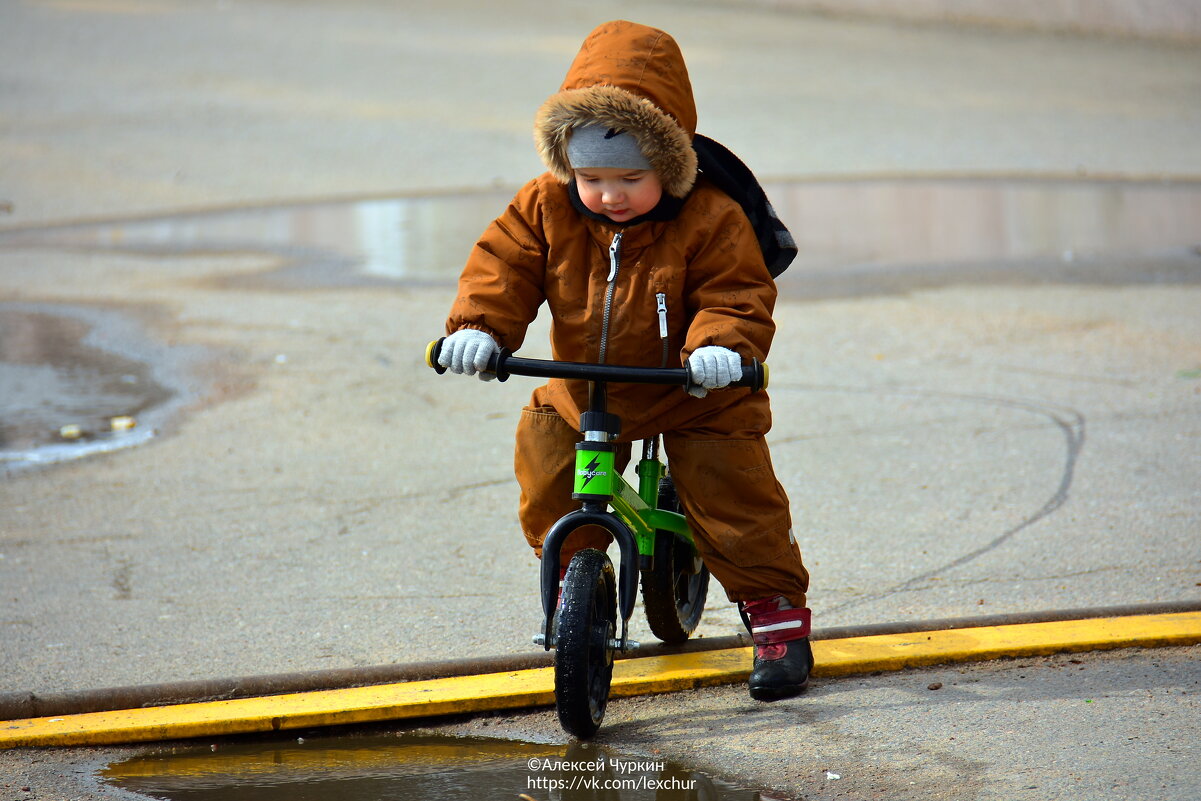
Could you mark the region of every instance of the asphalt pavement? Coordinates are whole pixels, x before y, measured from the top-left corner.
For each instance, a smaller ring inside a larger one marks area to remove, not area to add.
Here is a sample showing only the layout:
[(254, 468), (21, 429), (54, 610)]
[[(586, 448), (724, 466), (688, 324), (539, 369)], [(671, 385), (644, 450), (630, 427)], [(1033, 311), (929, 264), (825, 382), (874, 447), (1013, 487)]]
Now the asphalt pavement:
[[(6, 365), (39, 365), (64, 349), (38, 327), (50, 316), (93, 333), (83, 345), (144, 363), (177, 400), (145, 444), (0, 476), (0, 689), (38, 692), (523, 653), (537, 624), (536, 565), (517, 533), (510, 466), (513, 423), (532, 386), (435, 376), (423, 364), (424, 342), (438, 335), (470, 233), (505, 194), (538, 169), (529, 122), (593, 24), (622, 15), (671, 30), (689, 61), (704, 133), (729, 145), (778, 191), (806, 252), (782, 279), (772, 363), (773, 453), (813, 578), (815, 626), (1201, 599), (1201, 256), (1200, 54), (1188, 44), (855, 21), (728, 3), (623, 6), (445, 3), (410, 9), (383, 3), (160, 3), (9, 3), (0, 8), (3, 127), (0, 137), (0, 314), (25, 326), (2, 342)], [(1197, 647), (1049, 657), (818, 682), (805, 699), (756, 707), (735, 686), (615, 702), (602, 740), (609, 746), (671, 756), (790, 798), (1195, 798), (1200, 793)], [(128, 749), (0, 752), (0, 792), (23, 798), (119, 797), (95, 784), (94, 768)], [(454, 730), (561, 744), (552, 716), (544, 710), (457, 721)], [(741, 624), (714, 587), (701, 635), (728, 636)]]

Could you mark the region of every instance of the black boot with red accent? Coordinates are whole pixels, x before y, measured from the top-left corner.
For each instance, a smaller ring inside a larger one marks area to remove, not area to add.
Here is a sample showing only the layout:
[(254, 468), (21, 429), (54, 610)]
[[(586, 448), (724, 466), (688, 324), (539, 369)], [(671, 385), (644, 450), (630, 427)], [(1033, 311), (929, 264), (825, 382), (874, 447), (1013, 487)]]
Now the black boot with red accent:
[(809, 608), (794, 608), (782, 595), (767, 599), (739, 603), (740, 612), (755, 644), (754, 665), (749, 681), (749, 691), (752, 698), (762, 701), (773, 701), (795, 696), (806, 689), (814, 661), (809, 639), (811, 623), (811, 614)]

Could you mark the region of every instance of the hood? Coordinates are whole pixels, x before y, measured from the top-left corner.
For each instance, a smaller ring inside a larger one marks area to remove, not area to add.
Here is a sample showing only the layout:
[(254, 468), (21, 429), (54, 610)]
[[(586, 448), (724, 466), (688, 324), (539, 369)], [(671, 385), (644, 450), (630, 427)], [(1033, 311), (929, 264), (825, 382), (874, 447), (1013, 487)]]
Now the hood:
[(594, 123), (621, 130), (634, 136), (642, 152), (658, 174), (668, 195), (685, 198), (696, 180), (697, 156), (691, 145), (697, 122), (695, 102), (683, 55), (673, 38), (663, 31), (631, 22), (618, 20), (600, 25), (586, 38), (558, 92), (547, 99), (536, 115), (534, 135), (540, 156), (550, 172), (564, 184), (573, 180), (566, 145), (571, 128)]

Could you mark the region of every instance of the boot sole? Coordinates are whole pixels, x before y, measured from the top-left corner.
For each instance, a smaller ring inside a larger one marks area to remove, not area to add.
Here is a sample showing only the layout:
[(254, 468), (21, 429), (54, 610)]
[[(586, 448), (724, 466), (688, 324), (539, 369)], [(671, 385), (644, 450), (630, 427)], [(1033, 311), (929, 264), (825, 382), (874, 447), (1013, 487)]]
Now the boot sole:
[(764, 702), (771, 702), (794, 697), (806, 691), (809, 685), (808, 679), (799, 685), (789, 685), (782, 687), (749, 687), (749, 693), (752, 699)]

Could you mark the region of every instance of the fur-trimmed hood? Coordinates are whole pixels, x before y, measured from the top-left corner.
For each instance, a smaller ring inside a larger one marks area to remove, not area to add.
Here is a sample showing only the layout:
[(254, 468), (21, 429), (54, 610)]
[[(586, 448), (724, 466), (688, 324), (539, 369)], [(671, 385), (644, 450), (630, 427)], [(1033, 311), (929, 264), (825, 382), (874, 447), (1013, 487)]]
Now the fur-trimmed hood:
[(642, 152), (658, 174), (668, 195), (680, 198), (687, 196), (697, 177), (697, 157), (691, 143), (696, 129), (696, 108), (687, 69), (680, 48), (669, 34), (653, 28), (621, 20), (602, 24), (586, 38), (558, 93), (547, 99), (536, 115), (534, 135), (540, 156), (551, 173), (564, 184), (573, 180), (566, 149), (571, 128), (594, 123), (621, 130), (634, 136)]

